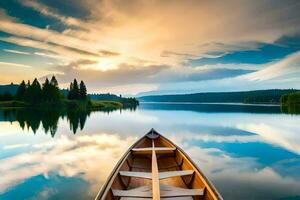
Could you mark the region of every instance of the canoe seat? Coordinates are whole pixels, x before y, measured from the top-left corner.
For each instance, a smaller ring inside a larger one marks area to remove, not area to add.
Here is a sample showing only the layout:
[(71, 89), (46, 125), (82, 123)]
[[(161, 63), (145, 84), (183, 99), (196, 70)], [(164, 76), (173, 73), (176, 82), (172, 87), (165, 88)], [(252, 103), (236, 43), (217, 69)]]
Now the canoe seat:
[[(167, 197), (173, 197), (170, 200), (175, 197), (183, 197), (202, 196), (204, 193), (204, 189), (188, 189), (170, 186), (164, 185), (160, 185), (160, 196), (163, 198), (170, 199)], [(129, 190), (121, 190), (113, 189), (112, 191), (114, 196), (117, 197), (137, 198), (152, 198), (152, 189), (151, 185), (146, 185), (148, 186), (144, 186), (137, 188)]]
[(151, 174), (150, 172), (141, 172), (125, 171), (121, 171), (118, 173), (122, 176), (132, 177), (141, 178), (148, 179), (152, 179)]
[[(152, 147), (148, 147), (144, 148), (133, 148), (132, 151), (134, 154), (152, 154)], [(172, 153), (176, 150), (175, 146), (174, 148), (166, 147), (157, 147), (153, 150), (155, 150), (156, 154), (167, 153)]]
[[(182, 176), (192, 175), (195, 172), (192, 170), (185, 170), (181, 171), (173, 171), (159, 172), (159, 180), (173, 177)], [(152, 179), (152, 175), (151, 172), (143, 172), (125, 171), (121, 171), (119, 172), (121, 176), (125, 176), (132, 177), (148, 179)]]
[[(161, 200), (193, 200), (193, 198), (191, 197), (169, 197), (165, 198), (161, 198)], [(139, 198), (125, 197), (121, 197), (120, 200), (150, 200), (153, 198)]]
[(195, 172), (192, 170), (184, 170), (180, 171), (173, 171), (159, 172), (159, 179), (164, 179), (173, 177), (182, 176), (192, 175)]

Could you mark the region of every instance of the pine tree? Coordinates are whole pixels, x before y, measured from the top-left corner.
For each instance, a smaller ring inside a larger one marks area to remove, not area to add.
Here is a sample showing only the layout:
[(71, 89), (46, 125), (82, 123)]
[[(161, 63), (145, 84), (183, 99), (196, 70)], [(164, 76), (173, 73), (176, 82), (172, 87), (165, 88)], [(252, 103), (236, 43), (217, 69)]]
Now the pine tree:
[(78, 83), (76, 79), (74, 79), (73, 86), (73, 91), (74, 99), (79, 99), (80, 97), (79, 88)]
[(55, 77), (56, 76), (52, 76), (50, 84), (56, 87), (57, 89), (58, 87), (58, 82)]
[(81, 81), (80, 84), (80, 88), (79, 91), (81, 100), (82, 99), (86, 99), (87, 97), (87, 89), (83, 81)]
[(30, 80), (28, 80), (26, 86), (26, 90), (24, 96), (24, 101), (29, 102), (30, 94), (28, 93), (30, 93), (29, 89), (31, 85)]
[(16, 97), (17, 100), (24, 100), (26, 91), (26, 85), (24, 79), (19, 86), (17, 90)]
[(26, 92), (26, 98), (25, 100), (30, 103), (33, 104), (37, 104), (41, 102), (42, 92), (40, 84), (36, 78), (35, 78), (33, 82), (28, 88)]
[(68, 95), (68, 99), (74, 99), (73, 90), (73, 84), (71, 81), (69, 90)]
[(29, 88), (31, 84), (30, 80), (28, 80), (27, 83), (26, 87)]
[(50, 83), (50, 98), (51, 96), (50, 101), (52, 102), (56, 102), (60, 100), (60, 91), (58, 86), (58, 82), (55, 77), (56, 76), (52, 76)]
[(43, 85), (42, 92), (43, 100), (46, 101), (50, 101), (51, 97), (50, 96), (50, 83), (48, 79), (49, 78), (46, 78), (45, 83)]

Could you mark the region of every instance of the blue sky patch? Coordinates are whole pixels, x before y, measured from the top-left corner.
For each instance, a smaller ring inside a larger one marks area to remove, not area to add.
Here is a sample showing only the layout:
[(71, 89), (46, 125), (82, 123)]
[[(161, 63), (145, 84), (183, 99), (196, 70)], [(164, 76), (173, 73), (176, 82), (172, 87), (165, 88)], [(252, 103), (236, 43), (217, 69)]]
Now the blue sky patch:
[(260, 43), (258, 48), (255, 50), (235, 51), (216, 58), (207, 58), (191, 59), (189, 62), (190, 65), (195, 66), (207, 65), (222, 64), (263, 64), (281, 59), (290, 54), (296, 52), (300, 50), (300, 34), (292, 37), (283, 37), (279, 39), (273, 44)]

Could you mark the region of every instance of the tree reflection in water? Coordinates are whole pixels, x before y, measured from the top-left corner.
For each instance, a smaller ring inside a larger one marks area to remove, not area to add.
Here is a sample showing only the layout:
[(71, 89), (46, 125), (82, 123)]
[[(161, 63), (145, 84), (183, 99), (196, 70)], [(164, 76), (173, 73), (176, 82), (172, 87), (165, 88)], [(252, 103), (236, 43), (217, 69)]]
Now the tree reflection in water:
[(294, 104), (286, 106), (281, 106), (281, 112), (289, 114), (300, 114), (300, 105), (298, 104)]
[[(57, 127), (59, 119), (66, 117), (69, 123), (70, 130), (75, 134), (79, 129), (83, 130), (87, 119), (92, 112), (104, 112), (109, 113), (116, 110), (114, 109), (100, 110), (76, 110), (54, 109), (7, 109), (3, 111), (3, 117), (4, 121), (11, 121), (9, 122), (17, 121), (22, 129), (32, 130), (35, 135), (41, 124), (46, 134), (50, 133), (53, 138), (57, 131)], [(128, 109), (132, 111), (136, 111), (136, 107), (127, 107), (122, 109)]]

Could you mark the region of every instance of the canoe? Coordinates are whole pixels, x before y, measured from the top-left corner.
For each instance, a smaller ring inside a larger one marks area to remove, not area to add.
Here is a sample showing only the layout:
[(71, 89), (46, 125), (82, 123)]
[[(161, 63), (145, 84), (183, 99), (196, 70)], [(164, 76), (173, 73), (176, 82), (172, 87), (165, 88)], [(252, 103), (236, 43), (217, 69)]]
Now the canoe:
[(152, 199), (157, 200), (191, 200), (196, 199), (215, 200), (219, 200), (223, 199), (216, 189), (187, 155), (184, 151), (169, 140), (157, 132), (152, 128), (148, 133), (131, 146), (118, 163), (105, 183), (95, 199), (98, 200), (148, 200)]

